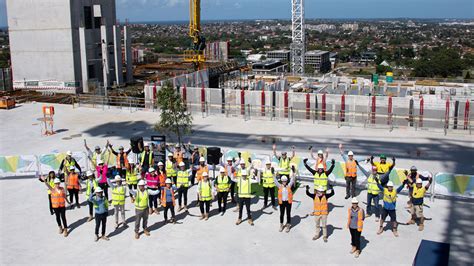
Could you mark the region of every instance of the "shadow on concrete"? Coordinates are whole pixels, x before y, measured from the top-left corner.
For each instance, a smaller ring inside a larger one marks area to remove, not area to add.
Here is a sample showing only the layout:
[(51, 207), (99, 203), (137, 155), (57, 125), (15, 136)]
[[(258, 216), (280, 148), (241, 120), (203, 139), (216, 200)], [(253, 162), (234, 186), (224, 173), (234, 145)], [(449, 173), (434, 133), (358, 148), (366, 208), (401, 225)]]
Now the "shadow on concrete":
[(70, 223), (68, 227), (69, 229), (69, 233), (73, 232), (75, 229), (87, 222), (88, 217), (83, 217), (85, 218), (82, 218), (78, 220), (71, 224)]
[(330, 212), (335, 208), (344, 208), (344, 206), (342, 205), (336, 205), (330, 202), (328, 204), (328, 211)]
[[(301, 220), (306, 219), (311, 215), (307, 214), (303, 216), (302, 217), (298, 215), (296, 215), (292, 217), (292, 221), (291, 224), (293, 228), (297, 226), (301, 223)], [(286, 220), (286, 217), (285, 218)]]
[[(448, 225), (445, 231), (443, 242), (451, 244), (450, 250), (449, 265), (471, 265), (474, 260), (474, 228), (473, 224), (474, 218), (473, 206), (474, 201), (459, 201), (453, 198), (450, 198), (450, 205), (447, 211)], [(425, 230), (429, 230), (429, 224), (425, 224)], [(441, 217), (436, 218), (440, 219)]]
[(328, 240), (329, 238), (332, 234), (333, 234), (334, 230), (343, 230), (343, 228), (341, 227), (334, 227), (333, 225), (329, 224), (327, 224), (327, 228)]
[(360, 241), (360, 245), (361, 251), (364, 250), (367, 245), (370, 241), (369, 241), (362, 235), (361, 234)]
[(59, 130), (55, 130), (55, 133), (59, 134), (65, 132), (69, 131), (69, 129), (57, 129)]
[(129, 227), (127, 224), (126, 226), (120, 225), (121, 226), (117, 229), (115, 229), (115, 223), (114, 225), (114, 231), (113, 231), (106, 236), (111, 237), (113, 237), (120, 234), (129, 228)]

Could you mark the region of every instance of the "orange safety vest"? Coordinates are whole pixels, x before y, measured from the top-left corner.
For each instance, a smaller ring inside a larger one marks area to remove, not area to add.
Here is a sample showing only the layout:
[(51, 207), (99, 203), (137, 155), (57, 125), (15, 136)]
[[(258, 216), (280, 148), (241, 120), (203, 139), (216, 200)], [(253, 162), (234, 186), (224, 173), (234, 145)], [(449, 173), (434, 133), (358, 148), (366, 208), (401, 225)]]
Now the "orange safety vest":
[[(288, 196), (288, 203), (291, 204), (292, 204), (293, 198), (293, 194), (291, 188), (287, 186)], [(279, 204), (282, 204), (282, 200), (283, 186), (280, 186), (279, 190), (278, 191), (278, 198)]]
[(173, 156), (177, 163), (178, 164), (182, 162), (183, 162), (183, 153), (182, 151), (180, 152), (175, 151)]
[(174, 190), (172, 188), (168, 188), (166, 187), (162, 189), (161, 194), (161, 203), (163, 207), (166, 207), (166, 194), (167, 190), (170, 190), (171, 191), (172, 199), (173, 206), (175, 206), (175, 201)]
[(313, 214), (317, 216), (322, 215), (328, 215), (328, 204), (327, 199), (325, 195), (322, 196), (320, 200), (317, 195), (315, 195), (314, 200), (314, 210)]
[(315, 166), (315, 168), (316, 170), (319, 164), (323, 164), (324, 170), (325, 172), (327, 169), (327, 164), (325, 160), (318, 157), (317, 158)]
[(70, 173), (68, 179), (67, 189), (80, 189), (79, 182), (79, 175), (76, 173)]
[(346, 171), (346, 176), (349, 177), (357, 177), (357, 166), (354, 160), (348, 160), (345, 165)]
[[(360, 207), (358, 213), (357, 227), (357, 230), (360, 232), (362, 232), (363, 226), (363, 211)], [(349, 228), (351, 220), (351, 208), (349, 208), (348, 211), (348, 220), (347, 227)]]
[(166, 185), (166, 175), (162, 173), (159, 175), (158, 176), (160, 187), (165, 187)]
[(51, 192), (51, 198), (52, 208), (56, 208), (65, 207), (65, 192), (63, 188), (59, 187), (60, 188), (53, 188)]
[(196, 173), (196, 178), (198, 182), (202, 180), (202, 174), (205, 172), (209, 173), (208, 167), (207, 165), (203, 167), (201, 166), (199, 166), (199, 168)]
[(127, 155), (124, 152), (123, 154), (119, 153), (116, 157), (116, 166), (119, 170), (120, 169), (122, 168), (121, 161), (122, 160), (120, 160), (123, 155), (124, 158), (124, 163), (125, 168), (129, 168), (129, 163)]

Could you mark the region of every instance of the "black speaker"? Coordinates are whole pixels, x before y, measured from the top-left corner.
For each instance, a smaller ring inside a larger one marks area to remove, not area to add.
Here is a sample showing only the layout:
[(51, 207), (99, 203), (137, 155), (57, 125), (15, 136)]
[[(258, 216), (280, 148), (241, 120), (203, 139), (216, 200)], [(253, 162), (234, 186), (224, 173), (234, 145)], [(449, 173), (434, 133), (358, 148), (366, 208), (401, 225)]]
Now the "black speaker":
[(208, 147), (207, 150), (207, 163), (210, 165), (216, 165), (220, 164), (220, 159), (222, 155), (221, 153), (221, 149), (218, 147)]
[(137, 136), (135, 136), (130, 139), (131, 149), (132, 147), (132, 152), (136, 154), (140, 153), (144, 150), (144, 146), (143, 137)]

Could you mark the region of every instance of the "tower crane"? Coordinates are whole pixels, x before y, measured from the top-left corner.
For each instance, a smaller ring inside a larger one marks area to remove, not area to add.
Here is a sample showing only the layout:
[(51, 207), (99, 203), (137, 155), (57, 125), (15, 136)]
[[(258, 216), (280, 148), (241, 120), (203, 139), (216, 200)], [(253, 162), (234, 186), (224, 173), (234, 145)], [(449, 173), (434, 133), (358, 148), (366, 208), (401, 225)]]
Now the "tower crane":
[(206, 46), (205, 37), (201, 35), (201, 0), (190, 0), (190, 12), (189, 35), (192, 40), (192, 44), (190, 49), (186, 50), (184, 56), (184, 61), (193, 63), (195, 70), (200, 70), (204, 68), (205, 58), (204, 54), (204, 50)]

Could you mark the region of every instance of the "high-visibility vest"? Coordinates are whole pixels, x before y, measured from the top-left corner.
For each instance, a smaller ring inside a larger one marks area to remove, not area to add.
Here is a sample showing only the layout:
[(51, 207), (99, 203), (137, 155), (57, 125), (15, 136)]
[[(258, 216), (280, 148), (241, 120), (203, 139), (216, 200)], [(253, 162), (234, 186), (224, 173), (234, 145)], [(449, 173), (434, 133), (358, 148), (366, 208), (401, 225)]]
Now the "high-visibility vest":
[(125, 203), (125, 187), (123, 186), (118, 186), (113, 188), (112, 189), (112, 203), (114, 206), (119, 205), (124, 205)]
[(318, 216), (321, 215), (328, 215), (328, 204), (327, 199), (325, 195), (322, 196), (321, 199), (316, 195), (315, 194), (313, 205), (314, 203), (314, 210), (313, 214)]
[(346, 176), (349, 177), (357, 177), (357, 166), (355, 161), (353, 160), (347, 160), (345, 164), (346, 172)]
[[(109, 204), (107, 198), (104, 197), (102, 198), (105, 206), (105, 209), (108, 210)], [(94, 205), (93, 203), (95, 209), (97, 209), (99, 207), (97, 201), (98, 200), (94, 201)]]
[(189, 173), (186, 171), (181, 171), (181, 170), (177, 172), (177, 186), (180, 187), (182, 187), (181, 186), (186, 188), (189, 187)]
[(315, 189), (320, 186), (321, 186), (325, 189), (323, 190), (327, 190), (328, 180), (328, 178), (325, 172), (323, 172), (320, 176), (319, 173), (315, 173), (314, 176), (314, 187)]
[(375, 167), (376, 166), (378, 174), (379, 173), (384, 173), (388, 172), (388, 171), (392, 164), (387, 162), (384, 164), (379, 163), (381, 162), (374, 162)]
[(168, 160), (166, 162), (166, 172), (167, 176), (173, 177), (176, 176), (176, 170), (174, 168), (173, 162), (172, 162)]
[[(151, 166), (153, 157), (153, 153), (150, 149), (148, 159), (148, 165)], [(140, 164), (143, 165), (143, 164), (145, 160), (145, 153), (147, 152), (143, 151), (141, 154)]]
[(70, 173), (68, 179), (67, 189), (80, 189), (79, 182), (79, 175), (76, 173)]
[(201, 181), (202, 179), (202, 174), (205, 172), (209, 173), (208, 167), (207, 165), (203, 167), (200, 164), (199, 168), (196, 173), (196, 177), (197, 181)]
[(159, 177), (159, 181), (160, 187), (165, 187), (166, 185), (166, 179), (167, 179), (165, 174), (161, 173), (157, 176)]
[(201, 201), (209, 201), (212, 199), (211, 192), (211, 185), (209, 181), (207, 182), (201, 181), (199, 184), (199, 190)]
[[(286, 187), (288, 195), (288, 200), (287, 200), (289, 204), (292, 204), (293, 198), (293, 194), (291, 188), (288, 186)], [(283, 200), (282, 202), (282, 195), (284, 186), (280, 186), (278, 192), (278, 198), (279, 204), (282, 204)]]
[(98, 185), (97, 181), (94, 179), (92, 179), (92, 185), (91, 187), (91, 182), (90, 182), (91, 180), (90, 179), (86, 181), (86, 197), (90, 197), (89, 196), (92, 192), (92, 188), (95, 191), (97, 189)]
[(175, 151), (173, 155), (173, 157), (176, 161), (177, 164), (181, 163), (182, 161), (183, 163), (183, 153), (184, 152), (180, 151), (181, 152)]
[(217, 178), (217, 188), (218, 192), (225, 192), (229, 191), (230, 186), (229, 182), (229, 178), (226, 174), (225, 176), (219, 175)]
[[(116, 165), (117, 169), (127, 168), (129, 167), (129, 163), (127, 155), (124, 153), (119, 153), (116, 157)], [(121, 164), (121, 157), (123, 157), (124, 163), (124, 165)]]
[(158, 187), (159, 177), (157, 176), (153, 176), (155, 175), (148, 174), (146, 177), (147, 186), (151, 188), (156, 188)]
[[(363, 226), (363, 210), (360, 208), (359, 207), (358, 213), (357, 226), (357, 230), (360, 232), (362, 232)], [(348, 210), (348, 220), (347, 227), (349, 228), (351, 220), (351, 215), (352, 211), (350, 207)]]
[(52, 208), (56, 208), (65, 207), (65, 192), (63, 188), (57, 188), (55, 186), (51, 192), (51, 198)]
[(127, 168), (126, 175), (126, 180), (127, 184), (132, 185), (136, 185), (138, 182), (138, 176), (140, 173), (135, 169), (134, 169), (131, 171), (130, 172)]
[(91, 160), (94, 167), (97, 166), (97, 159), (100, 155), (100, 158), (102, 158), (102, 154), (98, 154), (95, 152), (93, 152), (92, 159), (93, 160)]
[(275, 187), (273, 176), (273, 172), (272, 174), (271, 170), (265, 169), (262, 174), (263, 183), (263, 187), (266, 188), (271, 188)]
[(413, 190), (412, 197), (416, 199), (423, 198), (425, 194), (426, 190), (426, 188), (422, 186), (423, 187), (419, 188), (415, 185), (414, 187), (413, 185)]
[(70, 166), (75, 166), (75, 162), (71, 157), (71, 161), (69, 161), (65, 159), (64, 158), (64, 163), (63, 168), (64, 172), (69, 172), (70, 168)]
[(391, 192), (386, 188), (384, 188), (384, 192), (383, 199), (384, 202), (391, 203), (396, 202), (397, 197), (397, 193), (395, 189), (394, 188)]
[(325, 160), (320, 158), (319, 156), (316, 161), (316, 167), (315, 167), (316, 169), (319, 164), (323, 164), (324, 170), (325, 172), (327, 169), (327, 164)]
[(248, 178), (245, 180), (242, 179), (244, 178), (239, 178), (238, 185), (238, 194), (239, 198), (250, 198), (252, 197), (251, 192), (251, 182), (249, 178)]
[(372, 174), (368, 177), (367, 182), (367, 187), (368, 193), (374, 195), (378, 195), (380, 192), (380, 190), (378, 186), (378, 183), (373, 175)]
[(172, 199), (172, 203), (174, 207), (175, 205), (175, 201), (174, 190), (171, 188), (163, 187), (161, 193), (161, 203), (163, 207), (165, 207), (167, 202), (166, 201), (166, 196), (168, 189), (171, 193)]
[(136, 194), (135, 201), (135, 208), (138, 210), (146, 210), (144, 209), (148, 208), (148, 193), (146, 189), (142, 192), (139, 190), (138, 189)]
[(281, 174), (285, 174), (288, 175), (290, 172), (290, 160), (287, 156), (286, 159), (280, 158), (279, 163), (279, 168), (282, 169), (278, 172)]
[[(54, 182), (54, 178), (49, 178), (48, 176), (49, 180), (49, 182), (47, 178), (45, 181), (46, 182), (47, 182), (51, 188), (54, 188), (55, 184)], [(47, 191), (50, 196), (51, 193), (51, 189), (47, 189), (49, 190)]]

